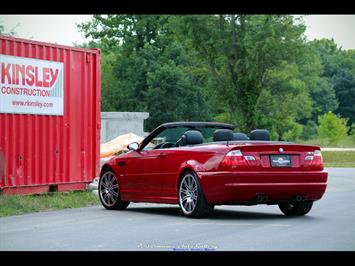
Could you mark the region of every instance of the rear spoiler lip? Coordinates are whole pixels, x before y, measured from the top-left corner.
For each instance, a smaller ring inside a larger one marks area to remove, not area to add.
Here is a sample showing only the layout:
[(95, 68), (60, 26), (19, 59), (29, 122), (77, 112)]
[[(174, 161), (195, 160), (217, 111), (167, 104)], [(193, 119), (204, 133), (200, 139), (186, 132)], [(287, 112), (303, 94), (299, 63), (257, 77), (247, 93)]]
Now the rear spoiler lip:
[(236, 149), (244, 147), (250, 147), (259, 145), (261, 146), (278, 145), (292, 146), (306, 147), (312, 149), (317, 150), (321, 150), (321, 148), (320, 147), (315, 145), (301, 144), (296, 143), (292, 142), (280, 141), (263, 141), (250, 140), (246, 141), (229, 141), (229, 142), (225, 144), (228, 146), (234, 145), (233, 149)]
[(299, 144), (294, 142), (280, 141), (271, 141), (251, 140), (232, 140), (230, 141), (218, 141), (199, 144), (193, 145), (194, 147), (198, 147), (212, 145), (221, 145), (226, 146), (231, 148), (230, 150), (238, 149), (239, 148), (255, 146), (257, 146), (253, 144), (257, 144), (265, 146), (272, 145), (286, 145), (284, 146), (290, 145), (294, 145), (303, 147), (307, 147), (316, 150), (322, 150), (319, 146), (303, 144)]

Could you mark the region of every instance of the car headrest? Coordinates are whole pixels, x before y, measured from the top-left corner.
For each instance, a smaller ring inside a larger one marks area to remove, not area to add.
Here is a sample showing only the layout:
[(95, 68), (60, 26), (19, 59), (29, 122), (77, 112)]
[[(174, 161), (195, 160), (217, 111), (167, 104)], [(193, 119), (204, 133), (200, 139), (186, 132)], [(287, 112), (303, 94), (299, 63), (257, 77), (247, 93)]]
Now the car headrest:
[(188, 130), (182, 135), (180, 143), (180, 146), (191, 145), (198, 144), (202, 144), (203, 142), (203, 136), (201, 132), (197, 130)]
[(257, 129), (252, 131), (251, 131), (249, 135), (250, 135), (250, 140), (264, 140), (269, 141), (270, 139), (270, 134), (268, 130), (261, 129)]
[(234, 138), (233, 131), (229, 129), (219, 129), (215, 131), (213, 135), (213, 141), (232, 141)]
[(234, 140), (249, 140), (249, 138), (245, 133), (237, 132), (239, 133), (234, 133)]

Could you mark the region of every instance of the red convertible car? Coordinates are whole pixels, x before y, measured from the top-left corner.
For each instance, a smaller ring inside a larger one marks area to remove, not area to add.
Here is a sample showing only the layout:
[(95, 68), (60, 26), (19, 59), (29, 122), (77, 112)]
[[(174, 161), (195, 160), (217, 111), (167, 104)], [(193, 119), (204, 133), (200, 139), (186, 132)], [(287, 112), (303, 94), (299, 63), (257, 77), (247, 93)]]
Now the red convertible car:
[(267, 130), (253, 130), (249, 135), (233, 132), (235, 127), (229, 124), (206, 122), (177, 122), (163, 124), (150, 133), (140, 144), (132, 143), (128, 146), (129, 152), (112, 158), (102, 167), (99, 183), (99, 196), (104, 208), (121, 210), (126, 208), (130, 202), (149, 202), (175, 204), (179, 204), (183, 214), (189, 217), (206, 217), (212, 212), (215, 205), (236, 205), (277, 204), (282, 212), (286, 215), (306, 215), (311, 209), (314, 201), (321, 199), (326, 190), (328, 173), (323, 170), (323, 161), (320, 148), (316, 146), (302, 145), (280, 141), (271, 141)]

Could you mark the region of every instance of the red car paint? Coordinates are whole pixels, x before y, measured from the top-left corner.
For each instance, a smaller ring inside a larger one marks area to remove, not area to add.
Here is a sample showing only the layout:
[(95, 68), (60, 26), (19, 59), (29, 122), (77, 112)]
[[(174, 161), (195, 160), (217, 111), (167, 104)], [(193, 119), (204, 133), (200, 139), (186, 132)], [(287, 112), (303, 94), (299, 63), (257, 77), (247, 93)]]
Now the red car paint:
[[(240, 141), (227, 143), (209, 143), (200, 145), (148, 150), (131, 151), (126, 154), (114, 157), (103, 166), (103, 170), (109, 167), (113, 169), (118, 180), (122, 201), (167, 203), (178, 204), (178, 191), (179, 179), (186, 170), (191, 170), (196, 173), (208, 203), (213, 204), (251, 204), (257, 195), (261, 193), (268, 195), (270, 203), (293, 199), (296, 194), (305, 195), (305, 200), (319, 200), (325, 192), (328, 173), (323, 170), (323, 163), (321, 158), (313, 163), (306, 161), (307, 152), (312, 153), (320, 148), (316, 146), (294, 144), (283, 142), (259, 141)], [(255, 160), (251, 161), (245, 161), (245, 165), (234, 167), (225, 163), (227, 153), (233, 150), (240, 150), (244, 156), (254, 156)], [(273, 154), (279, 154), (280, 148), (284, 149), (283, 153), (291, 155), (292, 159), (291, 167), (272, 168), (268, 157)]]

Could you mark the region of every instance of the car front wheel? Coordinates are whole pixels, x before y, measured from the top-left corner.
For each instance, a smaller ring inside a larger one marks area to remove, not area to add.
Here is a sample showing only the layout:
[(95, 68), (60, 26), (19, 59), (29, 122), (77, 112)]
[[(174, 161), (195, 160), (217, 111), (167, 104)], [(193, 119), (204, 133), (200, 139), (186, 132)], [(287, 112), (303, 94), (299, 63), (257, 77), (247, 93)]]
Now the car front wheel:
[(179, 203), (180, 207), (184, 214), (186, 216), (190, 218), (200, 218), (209, 216), (213, 212), (214, 205), (208, 204), (203, 193), (197, 177), (194, 172), (189, 171), (184, 174), (180, 182), (179, 187)]
[(108, 170), (104, 172), (100, 178), (98, 188), (98, 192), (100, 200), (102, 204), (106, 209), (113, 210), (121, 210), (126, 209), (130, 202), (121, 201), (118, 182), (116, 176), (112, 170)]
[(279, 206), (280, 209), (285, 215), (290, 216), (301, 216), (307, 214), (311, 209), (313, 205), (313, 201), (308, 201), (304, 202), (288, 203), (280, 203)]

